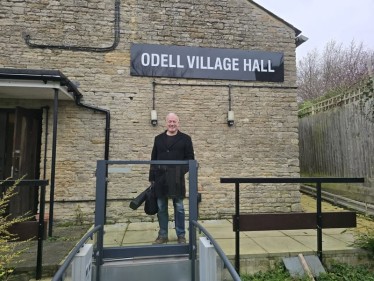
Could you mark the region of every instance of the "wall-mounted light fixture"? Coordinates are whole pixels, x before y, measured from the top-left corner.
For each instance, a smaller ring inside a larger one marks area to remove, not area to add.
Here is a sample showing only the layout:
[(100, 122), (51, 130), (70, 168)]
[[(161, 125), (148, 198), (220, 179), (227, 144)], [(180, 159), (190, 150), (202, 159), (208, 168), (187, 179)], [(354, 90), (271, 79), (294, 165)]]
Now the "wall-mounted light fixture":
[(157, 125), (157, 114), (156, 110), (151, 110), (151, 124), (153, 125)]
[(228, 124), (229, 126), (233, 126), (234, 124), (234, 112), (232, 111), (228, 111)]
[(234, 113), (231, 109), (231, 89), (232, 85), (230, 84), (228, 84), (229, 90), (229, 103), (228, 120), (228, 126), (233, 126), (234, 124)]
[(152, 83), (153, 87), (153, 109), (151, 111), (151, 124), (154, 126), (158, 125), (157, 124), (157, 111), (155, 109), (155, 90), (156, 82), (154, 82)]

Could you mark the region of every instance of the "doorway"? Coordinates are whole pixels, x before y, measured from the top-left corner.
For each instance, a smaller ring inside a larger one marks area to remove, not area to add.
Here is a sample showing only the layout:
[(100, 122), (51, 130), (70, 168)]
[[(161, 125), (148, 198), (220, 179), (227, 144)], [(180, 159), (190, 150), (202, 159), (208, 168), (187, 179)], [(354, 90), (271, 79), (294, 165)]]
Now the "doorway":
[[(4, 180), (8, 178), (12, 178), (16, 180), (24, 177), (24, 179), (39, 179), (40, 173), (41, 132), (42, 132), (42, 109), (28, 109), (20, 107), (14, 109), (0, 109), (0, 180)], [(21, 186), (16, 188), (17, 194), (11, 198), (8, 210), (6, 215), (10, 215), (10, 218), (18, 217), (28, 212), (32, 215), (37, 214), (38, 198), (38, 187)], [(0, 188), (2, 194), (5, 188)]]

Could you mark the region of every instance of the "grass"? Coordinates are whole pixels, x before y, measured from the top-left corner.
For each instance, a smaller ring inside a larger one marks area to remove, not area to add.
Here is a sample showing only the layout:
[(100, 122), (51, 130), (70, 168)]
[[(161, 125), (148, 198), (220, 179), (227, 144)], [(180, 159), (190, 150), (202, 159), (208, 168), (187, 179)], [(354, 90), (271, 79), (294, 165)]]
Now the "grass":
[(62, 222), (57, 224), (57, 227), (67, 227), (75, 225), (74, 224), (74, 222), (70, 221), (66, 221), (68, 222)]
[(276, 267), (276, 269), (265, 272), (261, 272), (261, 271), (252, 275), (250, 274), (241, 274), (241, 277), (240, 275), (242, 281), (284, 281), (282, 280), (289, 281), (297, 280), (300, 281), (307, 281), (311, 279), (305, 278), (297, 278), (291, 277), (289, 273), (285, 268), (284, 264), (283, 263), (279, 263)]
[(49, 237), (44, 241), (48, 243), (48, 242), (63, 241), (74, 241), (78, 239), (79, 238), (74, 237), (70, 237), (58, 236), (51, 236), (53, 237)]

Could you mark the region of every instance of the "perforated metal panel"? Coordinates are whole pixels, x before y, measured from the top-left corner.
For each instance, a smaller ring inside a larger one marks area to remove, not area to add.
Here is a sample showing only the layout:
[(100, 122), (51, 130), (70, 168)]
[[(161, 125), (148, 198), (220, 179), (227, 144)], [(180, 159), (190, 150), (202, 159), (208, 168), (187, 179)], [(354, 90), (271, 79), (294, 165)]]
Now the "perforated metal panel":
[(103, 265), (101, 269), (101, 280), (120, 281), (118, 280), (125, 281), (163, 281), (167, 280), (174, 281), (191, 281), (191, 261), (185, 257), (174, 257), (170, 258), (160, 258), (138, 259), (128, 260), (124, 261), (108, 262)]

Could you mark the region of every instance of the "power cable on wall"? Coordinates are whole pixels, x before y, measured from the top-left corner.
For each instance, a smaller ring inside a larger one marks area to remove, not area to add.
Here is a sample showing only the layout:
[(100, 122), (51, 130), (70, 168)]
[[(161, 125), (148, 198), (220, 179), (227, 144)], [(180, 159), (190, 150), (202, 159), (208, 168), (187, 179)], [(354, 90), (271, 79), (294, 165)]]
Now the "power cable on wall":
[(101, 47), (76, 46), (54, 45), (44, 45), (31, 43), (30, 40), (31, 39), (29, 34), (25, 36), (25, 42), (28, 46), (32, 48), (53, 49), (61, 49), (75, 51), (99, 52), (108, 52), (113, 50), (118, 46), (120, 37), (120, 0), (116, 0), (115, 3), (115, 16), (114, 33), (115, 39), (114, 37), (114, 42), (111, 47), (107, 47), (99, 48)]
[(157, 113), (155, 107), (155, 91), (156, 85), (167, 86), (185, 86), (189, 87), (193, 86), (200, 87), (228, 87), (228, 92), (229, 98), (228, 96), (229, 108), (227, 118), (227, 122), (230, 127), (234, 125), (234, 119), (235, 121), (234, 112), (232, 109), (232, 94), (231, 92), (233, 87), (255, 88), (276, 89), (298, 89), (294, 86), (274, 86), (270, 85), (262, 86), (256, 85), (224, 84), (196, 84), (166, 83), (158, 83), (154, 81), (152, 83), (153, 89), (153, 93), (151, 117), (151, 123), (153, 126), (157, 125)]
[(254, 85), (226, 84), (192, 84), (170, 83), (161, 83), (153, 82), (154, 85), (171, 86), (191, 86), (210, 87), (236, 87), (253, 88), (257, 88), (280, 89), (296, 89), (299, 87), (295, 86), (277, 86), (265, 85), (267, 86)]

